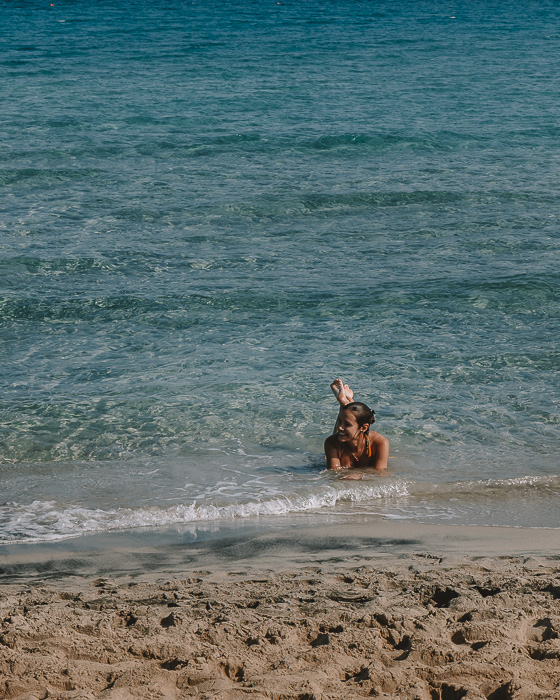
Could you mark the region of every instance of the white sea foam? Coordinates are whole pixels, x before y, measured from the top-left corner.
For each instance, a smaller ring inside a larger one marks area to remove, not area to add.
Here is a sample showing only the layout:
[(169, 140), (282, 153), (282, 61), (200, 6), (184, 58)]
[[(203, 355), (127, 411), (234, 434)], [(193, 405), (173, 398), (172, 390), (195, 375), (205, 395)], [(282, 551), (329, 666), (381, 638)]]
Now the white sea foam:
[(224, 505), (194, 503), (190, 504), (178, 504), (168, 507), (123, 508), (111, 510), (86, 508), (78, 506), (62, 506), (54, 501), (35, 501), (27, 506), (10, 504), (0, 509), (1, 536), (0, 541), (5, 543), (49, 541), (74, 537), (89, 533), (151, 527), (173, 526), (213, 521), (256, 518), (264, 516), (278, 516), (332, 508), (341, 503), (359, 503), (388, 498), (399, 498), (408, 494), (408, 485), (404, 480), (381, 485), (351, 484), (342, 486), (331, 485), (306, 494), (294, 494)]
[(512, 520), (509, 524), (535, 525), (523, 510), (531, 512), (537, 502), (552, 512), (560, 496), (560, 476), (525, 476), (510, 479), (436, 483), (394, 479), (353, 482), (335, 481), (315, 486), (304, 492), (292, 492), (219, 503), (220, 490), (215, 491), (211, 500), (160, 506), (109, 508), (92, 508), (65, 504), (52, 500), (36, 500), (27, 505), (6, 504), (0, 508), (0, 544), (48, 541), (76, 537), (84, 534), (143, 528), (169, 527), (262, 518), (314, 512), (361, 513), (367, 512), (393, 519), (443, 520), (457, 522), (477, 522), (479, 508), (488, 502), (494, 512), (510, 511), (512, 498), (518, 504), (519, 518), (526, 517), (526, 522)]

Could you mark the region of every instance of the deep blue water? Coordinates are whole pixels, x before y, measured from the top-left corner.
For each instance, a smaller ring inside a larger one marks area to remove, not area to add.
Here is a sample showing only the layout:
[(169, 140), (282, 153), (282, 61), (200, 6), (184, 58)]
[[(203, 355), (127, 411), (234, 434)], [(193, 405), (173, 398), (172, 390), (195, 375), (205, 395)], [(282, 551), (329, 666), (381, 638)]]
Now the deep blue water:
[[(442, 522), (556, 527), (559, 501), (559, 144), (557, 73), (560, 9), (556, 2), (529, 2), (515, 8), (504, 2), (223, 2), (68, 1), (4, 3), (0, 17), (1, 49), (0, 181), (3, 205), (0, 221), (0, 541), (47, 539), (113, 528), (187, 524), (272, 515), (364, 513)], [(327, 385), (340, 375), (378, 412), (377, 428), (391, 440), (391, 475), (350, 484), (323, 470), (322, 442), (333, 426), (337, 410)]]

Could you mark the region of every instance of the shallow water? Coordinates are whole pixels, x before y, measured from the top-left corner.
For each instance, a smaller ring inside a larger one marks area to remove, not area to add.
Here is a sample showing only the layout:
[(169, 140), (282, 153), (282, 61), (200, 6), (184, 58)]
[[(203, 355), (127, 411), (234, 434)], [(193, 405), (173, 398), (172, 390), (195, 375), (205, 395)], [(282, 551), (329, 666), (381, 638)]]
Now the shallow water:
[[(165, 526), (229, 519), (289, 518), (298, 513), (357, 513), (432, 522), (558, 527), (558, 330), (558, 144), (556, 72), (558, 6), (531, 2), (518, 9), (499, 3), (454, 8), (438, 3), (227, 3), (169, 2), (161, 3), (11, 2), (2, 15), (3, 112), (0, 175), (5, 203), (0, 223), (0, 456), (0, 542), (40, 541), (111, 529)], [(350, 484), (325, 471), (321, 444), (335, 422), (336, 406), (327, 385), (340, 375), (377, 411), (377, 427), (391, 442), (390, 474)]]

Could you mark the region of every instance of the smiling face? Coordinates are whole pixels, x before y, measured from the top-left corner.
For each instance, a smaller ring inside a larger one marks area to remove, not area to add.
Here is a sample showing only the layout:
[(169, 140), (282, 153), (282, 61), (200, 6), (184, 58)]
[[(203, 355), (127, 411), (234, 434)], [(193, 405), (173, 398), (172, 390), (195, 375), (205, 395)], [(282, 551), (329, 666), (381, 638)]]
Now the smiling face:
[(338, 441), (347, 443), (359, 438), (360, 433), (364, 433), (368, 431), (370, 425), (366, 424), (360, 426), (353, 411), (341, 409), (339, 415), (337, 434)]

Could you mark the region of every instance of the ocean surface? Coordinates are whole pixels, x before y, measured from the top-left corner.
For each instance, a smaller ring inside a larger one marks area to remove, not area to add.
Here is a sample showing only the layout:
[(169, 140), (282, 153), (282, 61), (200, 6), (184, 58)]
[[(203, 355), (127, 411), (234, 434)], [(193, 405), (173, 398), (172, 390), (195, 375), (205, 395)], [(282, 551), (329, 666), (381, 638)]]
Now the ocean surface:
[[(558, 75), (560, 8), (557, 2), (452, 2), (264, 0), (94, 0), (13, 1), (3, 3), (0, 18), (0, 194), (0, 544), (38, 542), (133, 528), (170, 528), (195, 533), (225, 527), (370, 516), (419, 522), (559, 528), (560, 146)], [(390, 473), (351, 483), (326, 470), (321, 446), (336, 420), (337, 406), (328, 385), (339, 376), (377, 412), (376, 429), (391, 440)]]

